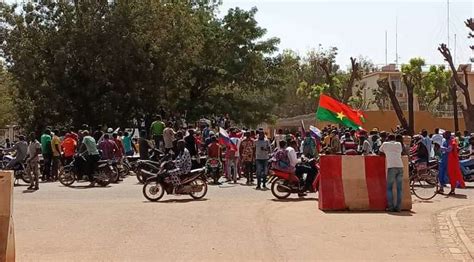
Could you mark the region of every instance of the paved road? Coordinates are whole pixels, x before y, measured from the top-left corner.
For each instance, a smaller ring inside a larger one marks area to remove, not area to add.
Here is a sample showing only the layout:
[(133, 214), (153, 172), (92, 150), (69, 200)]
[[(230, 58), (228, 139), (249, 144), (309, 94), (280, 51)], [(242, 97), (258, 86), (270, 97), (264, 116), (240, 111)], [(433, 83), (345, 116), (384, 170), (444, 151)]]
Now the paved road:
[(19, 261), (90, 261), (94, 260), (111, 261), (236, 260), (360, 260), (416, 260), (446, 261), (454, 258), (441, 250), (442, 244), (437, 236), (438, 226), (435, 218), (438, 212), (456, 206), (472, 204), (474, 189), (458, 190), (466, 197), (452, 198), (438, 196), (428, 203), (414, 202), (413, 213), (388, 214), (384, 213), (323, 213), (317, 207), (316, 194), (303, 199), (293, 199), (286, 201), (276, 201), (269, 191), (257, 191), (249, 186), (225, 184), (221, 186), (210, 186), (206, 200), (193, 201), (187, 196), (166, 196), (161, 203), (146, 202), (134, 177), (130, 177), (120, 184), (105, 188), (66, 188), (58, 184), (42, 184), (40, 190), (34, 193), (24, 193), (25, 187), (15, 187), (15, 220), (17, 243), (17, 256)]

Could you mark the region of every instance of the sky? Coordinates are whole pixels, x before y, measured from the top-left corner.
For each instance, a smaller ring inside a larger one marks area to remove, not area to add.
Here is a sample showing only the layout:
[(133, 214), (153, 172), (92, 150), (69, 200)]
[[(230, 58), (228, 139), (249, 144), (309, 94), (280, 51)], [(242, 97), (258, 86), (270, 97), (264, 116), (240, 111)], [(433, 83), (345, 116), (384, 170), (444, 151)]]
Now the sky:
[[(387, 63), (394, 63), (396, 58), (396, 32), (398, 32), (398, 50), (399, 64), (408, 62), (411, 57), (424, 57), (427, 64), (444, 64), (443, 59), (437, 48), (440, 43), (447, 43), (448, 37), (447, 0), (387, 1), (383, 0), (362, 1), (336, 0), (330, 1), (312, 0), (224, 0), (220, 10), (220, 16), (224, 16), (229, 8), (239, 7), (247, 10), (253, 7), (258, 7), (256, 18), (260, 26), (267, 29), (267, 37), (278, 37), (281, 41), (279, 46), (280, 50), (291, 49), (302, 55), (312, 49), (318, 49), (319, 44), (324, 48), (334, 46), (338, 48), (337, 63), (344, 66), (350, 66), (350, 57), (364, 56), (369, 58), (377, 65), (385, 65), (385, 34), (387, 30)], [(449, 45), (452, 49), (456, 48), (455, 63), (468, 63), (470, 58), (474, 56), (468, 45), (474, 45), (474, 39), (467, 39), (468, 29), (463, 23), (467, 18), (474, 17), (474, 1), (458, 0), (449, 0), (449, 21), (450, 41)], [(453, 43), (456, 34), (456, 45)]]

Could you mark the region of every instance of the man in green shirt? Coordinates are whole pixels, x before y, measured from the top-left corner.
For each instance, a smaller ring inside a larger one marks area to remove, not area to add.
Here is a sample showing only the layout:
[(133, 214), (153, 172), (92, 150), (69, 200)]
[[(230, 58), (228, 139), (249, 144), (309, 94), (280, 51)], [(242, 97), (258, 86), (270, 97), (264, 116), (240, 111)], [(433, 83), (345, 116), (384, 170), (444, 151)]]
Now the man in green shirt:
[(154, 139), (155, 145), (156, 148), (160, 148), (162, 147), (162, 143), (164, 143), (163, 136), (163, 132), (165, 128), (165, 125), (163, 121), (162, 120), (161, 116), (157, 116), (157, 120), (152, 123), (150, 129), (150, 133), (153, 139)]
[(83, 138), (81, 147), (80, 152), (86, 152), (85, 159), (86, 157), (86, 175), (90, 178), (88, 179), (91, 183), (90, 187), (95, 185), (95, 181), (93, 177), (93, 173), (97, 163), (100, 159), (100, 155), (98, 150), (97, 147), (96, 140), (91, 136), (87, 130), (83, 131)]
[(41, 148), (43, 159), (44, 164), (43, 169), (42, 180), (44, 181), (51, 180), (51, 171), (52, 157), (53, 157), (52, 153), (51, 140), (52, 142), (51, 131), (52, 130), (46, 129), (41, 137)]

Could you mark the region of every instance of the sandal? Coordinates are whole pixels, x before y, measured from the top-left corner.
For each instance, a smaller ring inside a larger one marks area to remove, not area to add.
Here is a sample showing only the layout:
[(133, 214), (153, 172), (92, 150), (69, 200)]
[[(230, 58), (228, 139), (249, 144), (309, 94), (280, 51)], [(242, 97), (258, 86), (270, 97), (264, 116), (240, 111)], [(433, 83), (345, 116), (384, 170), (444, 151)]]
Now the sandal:
[(455, 195), (455, 192), (453, 191), (451, 191), (447, 194), (450, 195)]
[(444, 194), (444, 190), (438, 190), (437, 193), (440, 194)]

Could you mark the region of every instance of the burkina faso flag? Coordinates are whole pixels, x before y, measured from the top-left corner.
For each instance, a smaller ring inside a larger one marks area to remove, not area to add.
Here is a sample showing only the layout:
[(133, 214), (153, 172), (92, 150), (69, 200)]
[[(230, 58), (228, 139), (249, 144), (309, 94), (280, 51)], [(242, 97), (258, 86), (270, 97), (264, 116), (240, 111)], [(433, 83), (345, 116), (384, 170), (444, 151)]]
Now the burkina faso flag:
[(316, 113), (316, 117), (318, 120), (331, 122), (343, 125), (343, 126), (350, 127), (356, 130), (361, 128), (363, 120), (365, 121), (363, 114), (359, 111), (352, 108), (336, 100), (329, 96), (325, 95), (321, 95), (320, 97), (318, 109)]

